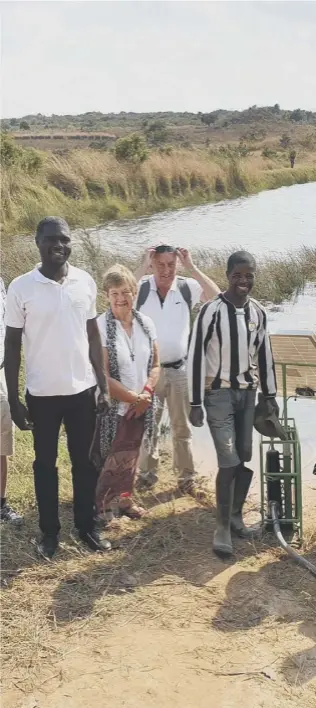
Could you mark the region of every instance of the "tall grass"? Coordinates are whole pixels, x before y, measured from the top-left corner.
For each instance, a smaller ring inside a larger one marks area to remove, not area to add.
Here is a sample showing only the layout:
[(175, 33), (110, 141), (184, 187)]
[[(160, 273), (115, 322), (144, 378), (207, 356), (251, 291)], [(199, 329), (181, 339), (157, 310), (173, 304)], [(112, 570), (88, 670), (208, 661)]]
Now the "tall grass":
[[(301, 289), (309, 281), (316, 281), (316, 247), (302, 247), (298, 250), (280, 255), (270, 255), (260, 258), (257, 263), (257, 275), (254, 296), (264, 303), (271, 303), (278, 304), (291, 297)], [(118, 260), (132, 270), (136, 269), (138, 262), (136, 258), (131, 259), (127, 253), (126, 257), (104, 250), (99, 240), (86, 233), (82, 233), (75, 242), (71, 259), (72, 263), (87, 270), (94, 278), (98, 287), (98, 309), (100, 313), (106, 305), (105, 297), (102, 291), (102, 276), (106, 269), (112, 264)], [(38, 261), (38, 253), (33, 241), (22, 237), (12, 238), (8, 236), (2, 240), (2, 271), (6, 286), (22, 272), (32, 269)], [(227, 286), (226, 273), (227, 259), (232, 250), (222, 249), (217, 251), (210, 249), (194, 251), (194, 260), (197, 265), (218, 284), (223, 291)]]
[(31, 233), (40, 219), (53, 212), (66, 218), (71, 226), (90, 226), (120, 217), (146, 214), (164, 209), (218, 200), (290, 184), (316, 180), (316, 160), (300, 164), (292, 171), (286, 157), (267, 160), (258, 155), (250, 155), (244, 159), (234, 158), (200, 149), (188, 150), (174, 148), (170, 154), (152, 151), (147, 161), (137, 165), (119, 162), (112, 153), (88, 149), (71, 151), (63, 157), (50, 153), (42, 153), (41, 166), (36, 173), (28, 174), (16, 166), (2, 169), (2, 220), (3, 232), (8, 235)]

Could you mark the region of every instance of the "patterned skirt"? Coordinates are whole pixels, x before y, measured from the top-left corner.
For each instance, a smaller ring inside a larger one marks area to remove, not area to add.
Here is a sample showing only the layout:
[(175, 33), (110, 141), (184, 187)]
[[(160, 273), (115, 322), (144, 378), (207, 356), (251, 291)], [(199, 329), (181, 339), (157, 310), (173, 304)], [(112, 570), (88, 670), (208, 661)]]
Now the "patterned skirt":
[(131, 494), (133, 490), (142, 441), (144, 433), (144, 417), (128, 419), (124, 416), (119, 416), (119, 420), (117, 426), (116, 435), (107, 458), (98, 479), (96, 494), (96, 507), (98, 515), (111, 506), (111, 501), (122, 494), (127, 493)]

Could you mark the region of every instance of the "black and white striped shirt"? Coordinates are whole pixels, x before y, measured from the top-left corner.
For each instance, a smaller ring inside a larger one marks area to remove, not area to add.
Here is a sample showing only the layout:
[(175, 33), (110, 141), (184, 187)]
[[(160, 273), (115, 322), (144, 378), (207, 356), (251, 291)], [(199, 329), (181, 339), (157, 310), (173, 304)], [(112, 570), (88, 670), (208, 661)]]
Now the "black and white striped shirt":
[(205, 386), (212, 389), (226, 388), (239, 389), (256, 389), (259, 378), (262, 394), (272, 396), (276, 395), (276, 380), (272, 353), (269, 336), (267, 330), (267, 318), (264, 308), (254, 299), (250, 298), (243, 308), (237, 308), (227, 300), (221, 292), (215, 300), (207, 303), (202, 307), (193, 327), (188, 358), (188, 370), (189, 392), (191, 405), (199, 405), (203, 402)]

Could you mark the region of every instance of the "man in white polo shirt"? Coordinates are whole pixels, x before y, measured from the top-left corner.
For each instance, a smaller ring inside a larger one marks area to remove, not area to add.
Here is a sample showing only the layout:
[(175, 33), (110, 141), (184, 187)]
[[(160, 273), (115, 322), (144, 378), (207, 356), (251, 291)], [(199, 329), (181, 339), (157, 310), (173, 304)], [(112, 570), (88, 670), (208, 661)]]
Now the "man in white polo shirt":
[[(109, 542), (101, 540), (94, 526), (94, 501), (96, 482), (96, 472), (88, 457), (95, 427), (96, 408), (95, 399), (96, 381), (100, 390), (98, 406), (106, 409), (108, 405), (107, 391), (102, 349), (96, 318), (96, 285), (88, 273), (72, 266), (67, 262), (71, 252), (70, 228), (62, 218), (48, 217), (39, 223), (36, 233), (36, 241), (41, 257), (41, 264), (33, 270), (15, 279), (8, 288), (6, 320), (5, 370), (12, 420), (20, 429), (33, 431), (35, 458), (33, 469), (42, 538), (38, 545), (38, 551), (46, 558), (51, 558), (57, 549), (60, 526), (58, 515), (58, 473), (56, 465), (58, 450), (58, 438), (62, 422), (64, 423), (72, 466), (75, 524), (81, 540), (92, 550), (110, 550)], [(18, 389), (22, 335), (26, 369), (26, 406), (20, 401)]]
[[(142, 449), (138, 486), (149, 488), (156, 484), (159, 460), (158, 440), (164, 404), (167, 401), (172, 431), (174, 458), (174, 466), (179, 475), (179, 486), (182, 491), (191, 493), (195, 491), (194, 478), (195, 474), (191, 441), (192, 435), (189, 419), (189, 402), (186, 363), (191, 320), (191, 312), (198, 302), (204, 302), (215, 297), (219, 291), (218, 286), (195, 266), (188, 250), (163, 244), (147, 250), (142, 264), (135, 275), (139, 281), (136, 309), (152, 319), (156, 327), (161, 365), (161, 374), (156, 389), (156, 393), (160, 401), (156, 422), (156, 428), (153, 448), (149, 454)], [(176, 275), (178, 258), (192, 277), (182, 278)], [(145, 276), (151, 267), (152, 275)]]

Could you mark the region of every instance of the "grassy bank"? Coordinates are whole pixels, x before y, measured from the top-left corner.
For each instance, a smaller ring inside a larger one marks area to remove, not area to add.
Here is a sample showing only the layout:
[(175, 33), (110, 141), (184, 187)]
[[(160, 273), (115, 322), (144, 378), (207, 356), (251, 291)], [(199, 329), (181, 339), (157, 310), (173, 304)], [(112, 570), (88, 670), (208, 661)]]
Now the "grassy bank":
[(197, 149), (169, 149), (151, 151), (146, 161), (137, 164), (117, 160), (114, 154), (90, 149), (69, 151), (62, 155), (31, 149), (20, 148), (19, 158), (4, 166), (2, 174), (2, 225), (4, 233), (10, 235), (31, 233), (40, 219), (49, 214), (57, 214), (66, 218), (71, 226), (90, 226), (118, 218), (136, 216), (161, 210), (202, 203), (254, 193), (266, 189), (273, 189), (286, 185), (316, 181), (316, 158), (314, 153), (301, 154), (294, 169), (290, 168), (287, 153), (273, 154), (268, 158), (257, 152), (241, 158), (236, 151)]
[[(257, 262), (258, 269), (254, 296), (265, 303), (279, 304), (288, 299), (301, 289), (309, 281), (316, 281), (316, 248), (310, 247), (302, 247), (296, 251), (277, 255), (271, 255), (259, 258)], [(105, 301), (102, 292), (102, 278), (106, 268), (118, 260), (128, 266), (131, 270), (135, 270), (138, 264), (137, 260), (104, 251), (99, 241), (91, 236), (84, 233), (74, 245), (71, 260), (74, 264), (84, 268), (92, 274), (98, 286), (98, 308), (100, 312), (105, 306)], [(2, 271), (6, 286), (23, 271), (31, 270), (38, 261), (38, 252), (32, 239), (14, 238), (7, 236), (2, 241)], [(227, 259), (231, 251), (224, 249), (214, 251), (210, 248), (193, 252), (195, 263), (217, 283), (222, 290), (226, 289), (226, 269)]]

